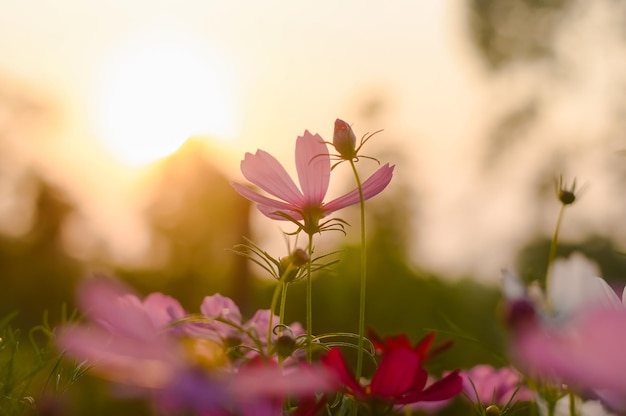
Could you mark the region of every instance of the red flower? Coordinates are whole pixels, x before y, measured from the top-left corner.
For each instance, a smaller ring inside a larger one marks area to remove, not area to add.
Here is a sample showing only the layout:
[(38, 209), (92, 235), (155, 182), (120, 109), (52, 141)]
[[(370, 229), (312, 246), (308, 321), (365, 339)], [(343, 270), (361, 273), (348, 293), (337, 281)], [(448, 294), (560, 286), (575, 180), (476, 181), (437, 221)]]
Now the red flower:
[(422, 362), (435, 356), (452, 346), (452, 341), (450, 340), (445, 341), (434, 348), (431, 347), (435, 338), (435, 333), (432, 332), (423, 337), (415, 346), (412, 346), (410, 340), (406, 334), (401, 334), (392, 336), (388, 336), (382, 339), (370, 328), (367, 335), (374, 347), (377, 354), (381, 355), (391, 350), (398, 349), (405, 349), (413, 351), (417, 354)]
[(354, 396), (360, 400), (381, 400), (393, 405), (401, 405), (425, 401), (437, 401), (449, 399), (460, 393), (462, 386), (462, 379), (457, 371), (452, 372), (440, 380), (426, 387), (428, 375), (422, 364), (421, 350), (406, 347), (402, 337), (392, 339), (399, 344), (388, 344), (382, 355), (379, 365), (369, 385), (362, 387), (348, 366), (339, 349), (334, 348), (321, 358), (322, 364), (334, 371), (344, 387), (345, 392)]

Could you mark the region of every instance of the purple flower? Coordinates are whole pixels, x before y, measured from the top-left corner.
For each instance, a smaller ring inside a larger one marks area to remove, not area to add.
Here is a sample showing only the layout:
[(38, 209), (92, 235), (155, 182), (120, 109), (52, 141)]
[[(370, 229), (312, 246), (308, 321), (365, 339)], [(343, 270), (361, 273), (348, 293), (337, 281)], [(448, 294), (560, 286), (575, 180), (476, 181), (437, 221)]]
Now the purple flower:
[[(270, 198), (236, 182), (232, 184), (241, 195), (257, 204), (258, 209), (269, 218), (280, 220), (304, 221), (304, 231), (310, 234), (320, 231), (319, 221), (335, 211), (360, 202), (358, 189), (330, 201), (324, 202), (329, 186), (331, 170), (330, 156), (326, 145), (321, 137), (305, 131), (303, 136), (298, 137), (296, 143), (296, 165), (300, 187), (299, 189), (281, 164), (271, 154), (259, 149), (254, 155), (247, 152), (240, 168), (245, 178), (277, 199)], [(394, 167), (386, 163), (362, 183), (364, 200), (369, 199), (381, 192), (391, 181)]]

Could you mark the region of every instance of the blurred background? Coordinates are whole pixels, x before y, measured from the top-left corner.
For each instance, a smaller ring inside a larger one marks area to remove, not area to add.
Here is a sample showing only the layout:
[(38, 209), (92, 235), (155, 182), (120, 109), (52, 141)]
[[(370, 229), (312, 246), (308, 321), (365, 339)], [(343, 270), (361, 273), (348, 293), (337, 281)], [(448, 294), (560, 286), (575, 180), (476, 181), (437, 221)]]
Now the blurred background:
[[(219, 292), (236, 300), (248, 316), (258, 307), (268, 308), (273, 283), (229, 250), (246, 236), (279, 258), (289, 252), (281, 232), (290, 228), (264, 218), (230, 187), (229, 181), (243, 181), (238, 165), (245, 153), (261, 148), (275, 155), (292, 173), (295, 138), (307, 129), (331, 141), (335, 118), (350, 122), (357, 136), (383, 129), (365, 147), (363, 153), (396, 165), (394, 180), (386, 191), (368, 203), (368, 233), (370, 249), (368, 324), (383, 333), (406, 331), (414, 338), (433, 328), (461, 344), (438, 369), (470, 366), (479, 362), (501, 363), (505, 337), (497, 318), (500, 272), (506, 267), (532, 279), (544, 275), (550, 242), (559, 209), (553, 181), (561, 175), (568, 186), (576, 178), (581, 198), (566, 212), (561, 237), (562, 255), (578, 249), (599, 262), (605, 278), (616, 283), (626, 275), (623, 183), (626, 173), (626, 3), (616, 0), (470, 0), (370, 2), (193, 1), (153, 0), (89, 2), (74, 0), (0, 1), (0, 314), (19, 312), (12, 325), (25, 328), (40, 323), (45, 310), (53, 323), (60, 319), (62, 303), (72, 309), (75, 284), (90, 273), (112, 274), (131, 282), (138, 292), (161, 291), (177, 297), (189, 311), (196, 311), (203, 296)], [(357, 330), (358, 229), (324, 238), (323, 249), (341, 249), (339, 266), (316, 279), (314, 332)], [(337, 195), (355, 186), (348, 169), (337, 168), (330, 194)], [(290, 320), (303, 320), (302, 289), (295, 284), (288, 305)], [(359, 166), (366, 174), (378, 166), (365, 159)], [(346, 210), (345, 217), (358, 225), (358, 211)], [(113, 411), (101, 403), (103, 415)]]

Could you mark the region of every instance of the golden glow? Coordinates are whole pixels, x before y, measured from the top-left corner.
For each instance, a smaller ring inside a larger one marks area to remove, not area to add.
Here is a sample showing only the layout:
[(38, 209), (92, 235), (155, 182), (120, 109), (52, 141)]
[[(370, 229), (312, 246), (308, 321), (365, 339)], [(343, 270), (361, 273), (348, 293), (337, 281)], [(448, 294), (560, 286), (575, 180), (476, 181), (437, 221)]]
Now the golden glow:
[(182, 35), (178, 32), (157, 33), (149, 33), (125, 44), (102, 70), (101, 79), (98, 83), (100, 90), (96, 95), (96, 112), (95, 123), (96, 133), (110, 152), (124, 163), (134, 166), (145, 164), (173, 153), (191, 135), (204, 135), (227, 141), (235, 135), (235, 92), (233, 86), (233, 76), (226, 66), (224, 60), (214, 56), (206, 45), (201, 45), (191, 37)]

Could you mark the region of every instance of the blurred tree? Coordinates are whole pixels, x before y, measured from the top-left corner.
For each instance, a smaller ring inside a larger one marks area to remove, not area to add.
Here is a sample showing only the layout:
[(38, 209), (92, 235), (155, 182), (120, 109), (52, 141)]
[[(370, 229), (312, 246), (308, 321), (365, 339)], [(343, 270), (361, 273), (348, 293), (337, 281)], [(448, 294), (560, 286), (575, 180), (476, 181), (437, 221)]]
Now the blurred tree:
[(480, 54), (492, 70), (501, 70), (520, 61), (528, 61), (554, 58), (553, 42), (562, 22), (577, 0), (516, 0), (510, 1), (488, 0), (471, 0), (468, 4), (467, 21), (470, 35)]
[(196, 310), (204, 296), (219, 292), (234, 299), (245, 310), (249, 309), (251, 286), (247, 260), (228, 251), (236, 244), (241, 243), (244, 236), (250, 237), (249, 223), (248, 219), (250, 204), (236, 193), (224, 175), (220, 173), (211, 160), (206, 143), (196, 139), (190, 139), (173, 155), (161, 162), (156, 178), (150, 187), (148, 201), (145, 208), (145, 217), (153, 230), (152, 246), (148, 254), (152, 266), (145, 270), (127, 270), (122, 273), (132, 279), (136, 284), (148, 290), (162, 290), (176, 297), (187, 306)]
[[(590, 259), (597, 263), (601, 270), (602, 276), (607, 282), (617, 284), (617, 293), (621, 294), (621, 287), (626, 281), (626, 253), (621, 252), (612, 240), (602, 236), (591, 236), (580, 243), (575, 244), (571, 243), (561, 244), (557, 249), (557, 258), (566, 258), (575, 252), (580, 252)], [(517, 270), (528, 281), (543, 279), (547, 269), (548, 255), (551, 241), (547, 239), (536, 239), (521, 250), (517, 262)]]
[(22, 328), (28, 328), (41, 323), (43, 313), (48, 312), (52, 323), (60, 317), (62, 303), (72, 305), (73, 297), (73, 287), (81, 271), (80, 265), (66, 254), (62, 243), (63, 226), (66, 219), (75, 210), (73, 201), (60, 189), (34, 168), (18, 157), (17, 144), (29, 143), (34, 146), (37, 129), (49, 128), (53, 120), (51, 107), (38, 95), (14, 80), (2, 77), (0, 81), (0, 287), (0, 317), (16, 310), (19, 314), (12, 324)]
[[(73, 305), (73, 294), (74, 286), (82, 270), (79, 264), (68, 256), (63, 248), (62, 239), (63, 225), (65, 220), (74, 210), (73, 206), (60, 190), (35, 174), (31, 174), (29, 180), (35, 189), (34, 207), (26, 206), (25, 210), (32, 210), (32, 222), (23, 235), (0, 235), (0, 278), (2, 289), (0, 293), (0, 317), (12, 311), (20, 312), (16, 322), (18, 326), (27, 328), (40, 323), (44, 312), (48, 311), (52, 322), (56, 322), (60, 316), (62, 304)], [(19, 198), (19, 195), (3, 195), (3, 198)]]
[[(530, 211), (537, 220), (538, 240), (528, 246), (538, 246), (544, 237), (553, 233), (551, 228), (540, 229), (542, 209), (553, 203), (552, 178), (560, 174), (579, 177), (579, 170), (592, 171), (595, 177), (584, 177), (585, 182), (603, 183), (605, 189), (612, 189), (626, 178), (626, 164), (617, 151), (626, 147), (623, 139), (626, 128), (626, 25), (626, 2), (611, 0), (587, 1), (583, 0), (471, 0), (466, 7), (465, 19), (468, 38), (488, 76), (487, 86), (492, 87), (493, 102), (484, 107), (490, 118), (484, 139), (485, 149), (481, 174), (487, 176), (515, 179), (516, 183), (503, 186), (507, 190), (516, 189), (536, 198)], [(618, 189), (595, 195), (608, 202), (596, 202), (595, 212), (613, 223), (622, 220), (615, 214), (626, 207), (626, 200)], [(617, 231), (608, 237), (625, 244), (626, 240)]]
[[(521, 138), (528, 140), (538, 133), (532, 128), (541, 122), (559, 94), (547, 95), (546, 90), (556, 92), (555, 85), (565, 87), (561, 94), (576, 94), (593, 77), (610, 77), (606, 80), (619, 90), (624, 91), (626, 77), (619, 67), (620, 59), (597, 61), (613, 68), (598, 72), (588, 65), (588, 59), (602, 58), (602, 54), (597, 54), (601, 47), (608, 54), (621, 54), (623, 63), (626, 37), (626, 6), (623, 2), (612, 0), (589, 2), (582, 0), (516, 0), (503, 2), (496, 0), (471, 0), (466, 7), (466, 26), (470, 41), (481, 60), (491, 72), (493, 79), (501, 78), (507, 82), (509, 102), (500, 102), (498, 107), (511, 109), (495, 119), (490, 136), (491, 156), (505, 153)], [(623, 94), (614, 94), (611, 90), (602, 89), (597, 92), (604, 98), (616, 127), (624, 127), (624, 114), (626, 110), (626, 101)], [(597, 34), (596, 42), (591, 41), (586, 44), (577, 40), (581, 36)], [(528, 86), (520, 95), (512, 87), (516, 84)], [(603, 85), (596, 82), (595, 86), (600, 89)], [(570, 47), (578, 47), (578, 51), (572, 51)], [(590, 49), (595, 49), (595, 55)]]

